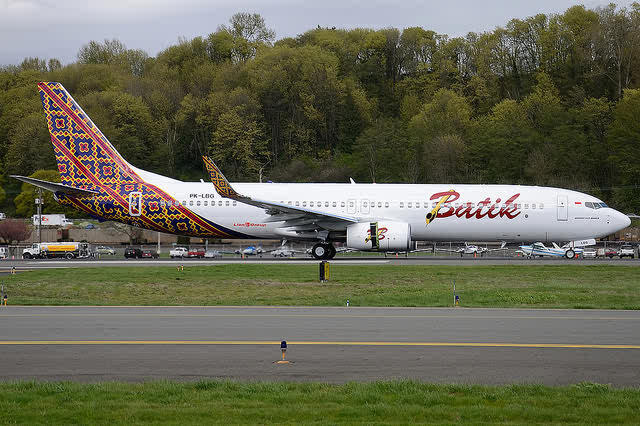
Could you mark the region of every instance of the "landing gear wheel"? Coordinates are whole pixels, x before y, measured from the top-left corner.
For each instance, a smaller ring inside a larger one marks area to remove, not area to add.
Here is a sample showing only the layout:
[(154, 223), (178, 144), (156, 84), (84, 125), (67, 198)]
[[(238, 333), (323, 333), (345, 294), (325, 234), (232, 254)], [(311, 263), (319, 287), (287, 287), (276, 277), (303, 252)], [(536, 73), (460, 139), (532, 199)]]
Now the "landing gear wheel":
[(311, 253), (314, 258), (320, 260), (324, 260), (331, 259), (335, 256), (336, 252), (335, 248), (332, 244), (328, 243), (318, 243), (313, 246)]
[(575, 256), (575, 251), (571, 249), (570, 249), (566, 251), (565, 255), (567, 259), (573, 259)]
[(312, 248), (312, 252), (311, 250), (312, 256), (316, 259), (321, 260), (325, 259), (329, 252), (329, 248), (327, 244), (323, 243), (316, 243)]

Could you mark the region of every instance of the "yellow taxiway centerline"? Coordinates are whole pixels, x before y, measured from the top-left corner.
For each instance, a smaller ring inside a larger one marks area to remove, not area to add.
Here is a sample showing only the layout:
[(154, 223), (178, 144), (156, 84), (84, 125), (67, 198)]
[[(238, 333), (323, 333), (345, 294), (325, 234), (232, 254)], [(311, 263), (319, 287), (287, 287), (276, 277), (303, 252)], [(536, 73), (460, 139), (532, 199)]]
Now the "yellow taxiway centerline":
[[(640, 345), (606, 344), (573, 344), (551, 343), (502, 343), (480, 342), (404, 342), (400, 341), (388, 342), (364, 341), (288, 341), (288, 345), (324, 345), (347, 346), (400, 346), (445, 347), (484, 347), (529, 348), (567, 348), (590, 349), (640, 349)], [(13, 341), (0, 341), (0, 345), (279, 345), (281, 341), (255, 341), (231, 340), (227, 341), (203, 340), (184, 341), (136, 340), (36, 340), (26, 341), (15, 340)]]

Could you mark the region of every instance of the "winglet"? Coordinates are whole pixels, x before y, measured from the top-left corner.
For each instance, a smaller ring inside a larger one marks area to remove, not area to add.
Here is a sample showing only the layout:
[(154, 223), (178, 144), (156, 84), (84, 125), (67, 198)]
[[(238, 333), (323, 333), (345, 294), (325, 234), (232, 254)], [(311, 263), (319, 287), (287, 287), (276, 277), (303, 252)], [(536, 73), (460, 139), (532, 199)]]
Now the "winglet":
[(235, 199), (242, 198), (231, 186), (229, 182), (212, 160), (208, 156), (203, 156), (203, 160), (208, 172), (209, 172), (210, 179), (219, 195), (224, 198), (230, 198)]

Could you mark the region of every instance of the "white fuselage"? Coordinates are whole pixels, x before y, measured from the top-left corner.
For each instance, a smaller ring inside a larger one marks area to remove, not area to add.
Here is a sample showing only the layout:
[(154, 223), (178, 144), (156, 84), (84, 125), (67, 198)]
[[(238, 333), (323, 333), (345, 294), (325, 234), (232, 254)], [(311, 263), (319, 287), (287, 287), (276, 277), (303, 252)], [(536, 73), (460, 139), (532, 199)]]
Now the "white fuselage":
[[(592, 196), (574, 191), (554, 188), (511, 185), (369, 184), (254, 183), (234, 183), (233, 188), (248, 196), (332, 214), (354, 217), (363, 222), (385, 220), (410, 223), (412, 241), (566, 241), (587, 238), (596, 238), (609, 235), (629, 225), (628, 217), (610, 207), (601, 207), (604, 203)], [(282, 228), (282, 223), (266, 221), (269, 217), (264, 209), (220, 197), (211, 183), (185, 183), (168, 179), (158, 185), (193, 212), (225, 227), (255, 238), (295, 238), (295, 235)], [(438, 217), (427, 226), (425, 217), (436, 205), (442, 193), (452, 189), (459, 195), (442, 204)], [(599, 203), (598, 208), (586, 207), (586, 203)]]

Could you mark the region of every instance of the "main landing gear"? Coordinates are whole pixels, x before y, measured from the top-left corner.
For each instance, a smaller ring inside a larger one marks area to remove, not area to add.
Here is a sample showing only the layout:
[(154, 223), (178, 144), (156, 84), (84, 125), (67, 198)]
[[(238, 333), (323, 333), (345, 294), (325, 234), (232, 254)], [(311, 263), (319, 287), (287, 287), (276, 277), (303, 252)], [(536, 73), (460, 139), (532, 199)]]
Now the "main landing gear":
[(321, 242), (314, 245), (311, 251), (312, 256), (316, 259), (322, 260), (326, 260), (331, 259), (335, 256), (336, 250), (334, 246), (330, 243)]

